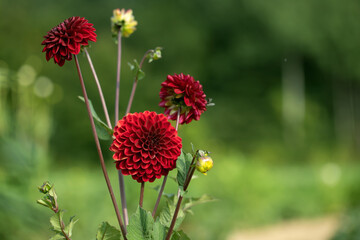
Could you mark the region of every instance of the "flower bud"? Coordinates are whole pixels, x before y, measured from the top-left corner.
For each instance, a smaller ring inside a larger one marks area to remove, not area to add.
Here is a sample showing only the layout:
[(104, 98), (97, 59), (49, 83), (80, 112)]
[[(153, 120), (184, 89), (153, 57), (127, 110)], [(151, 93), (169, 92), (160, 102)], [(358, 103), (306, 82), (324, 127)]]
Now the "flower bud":
[(46, 194), (51, 190), (53, 186), (47, 181), (43, 183), (44, 184), (39, 187), (38, 188), (40, 192)]
[(130, 9), (129, 9), (125, 11), (125, 9), (116, 9), (114, 10), (113, 11), (113, 15), (111, 18), (112, 31), (114, 36), (117, 36), (119, 29), (123, 37), (129, 37), (136, 29), (137, 21), (135, 21), (132, 10)]
[(213, 161), (211, 157), (206, 153), (204, 153), (204, 154), (198, 157), (197, 160), (196, 165), (195, 165), (197, 170), (205, 175), (207, 175), (207, 171), (209, 171), (213, 166)]

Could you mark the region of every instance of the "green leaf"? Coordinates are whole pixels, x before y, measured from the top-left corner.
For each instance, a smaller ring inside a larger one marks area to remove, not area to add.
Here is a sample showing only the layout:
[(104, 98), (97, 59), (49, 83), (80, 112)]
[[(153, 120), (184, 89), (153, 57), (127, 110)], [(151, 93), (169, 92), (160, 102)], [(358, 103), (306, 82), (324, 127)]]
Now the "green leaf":
[(112, 226), (107, 222), (102, 222), (98, 229), (96, 237), (96, 240), (117, 240), (122, 239), (121, 234), (119, 230)]
[(151, 233), (153, 228), (154, 222), (152, 215), (150, 212), (145, 210), (140, 207), (138, 207), (136, 211), (130, 218), (129, 224), (127, 229), (128, 231), (127, 236), (128, 240), (144, 240), (151, 239)]
[(137, 78), (135, 79), (140, 80), (144, 78), (145, 76), (145, 74), (140, 67), (136, 59), (134, 59), (132, 63), (128, 62), (129, 67), (133, 74), (134, 78)]
[(190, 240), (190, 238), (181, 230), (182, 231), (174, 232), (173, 233), (171, 239), (172, 240)]
[(48, 240), (66, 240), (66, 237), (59, 233), (55, 235)]
[(72, 216), (70, 219), (69, 224), (65, 227), (64, 232), (65, 230), (65, 234), (66, 232), (68, 236), (71, 237), (73, 228), (75, 224), (78, 220), (79, 219), (74, 220), (75, 216)]
[[(104, 140), (112, 140), (113, 130), (110, 128), (100, 119), (95, 110), (90, 99), (89, 100), (89, 104), (91, 112), (93, 117), (96, 130), (99, 139)], [(82, 101), (85, 102), (84, 98), (80, 96), (77, 97)]]
[[(169, 228), (175, 211), (177, 202), (177, 198), (175, 197), (172, 199), (167, 201), (166, 207), (164, 207), (162, 211), (161, 210), (159, 219), (161, 224)], [(185, 217), (185, 215), (181, 208), (180, 207), (177, 218), (175, 223), (174, 230), (178, 228), (181, 224)]]
[(167, 232), (165, 227), (161, 224), (159, 220), (157, 218), (157, 220), (154, 224), (152, 234), (152, 240), (164, 240), (166, 236)]
[(177, 181), (180, 188), (182, 188), (184, 185), (188, 171), (190, 167), (191, 162), (193, 157), (192, 156), (190, 153), (184, 154), (183, 151), (182, 151), (176, 162), (177, 168)]
[(183, 208), (183, 211), (186, 212), (192, 213), (193, 212), (189, 209), (193, 207), (193, 206), (205, 203), (217, 201), (218, 199), (213, 198), (213, 197), (206, 194), (205, 194), (198, 198), (187, 198), (187, 204), (186, 202)]
[(63, 218), (63, 214), (64, 212), (62, 210), (58, 212), (53, 215), (50, 219), (51, 227), (52, 227), (51, 229), (56, 232), (58, 233), (62, 233), (61, 228), (61, 223)]

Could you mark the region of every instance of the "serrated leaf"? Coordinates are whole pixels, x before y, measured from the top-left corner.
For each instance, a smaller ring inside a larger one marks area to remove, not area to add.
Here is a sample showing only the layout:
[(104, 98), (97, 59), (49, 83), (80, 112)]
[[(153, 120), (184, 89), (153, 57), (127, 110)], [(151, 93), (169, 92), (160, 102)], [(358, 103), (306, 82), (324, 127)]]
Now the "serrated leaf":
[[(95, 110), (90, 99), (89, 100), (89, 104), (92, 116), (93, 116), (95, 126), (98, 137), (102, 140), (112, 140), (113, 130), (110, 128), (100, 119)], [(77, 97), (82, 101), (85, 102), (84, 98), (80, 96)]]
[(153, 228), (154, 222), (152, 215), (150, 212), (145, 210), (140, 207), (138, 207), (135, 213), (130, 217), (129, 224), (127, 230), (128, 231), (127, 235), (127, 239), (130, 240), (150, 240), (151, 238), (151, 233)]
[(51, 228), (52, 230), (58, 233), (62, 233), (61, 230), (61, 224), (63, 217), (63, 211), (60, 211), (56, 213), (50, 218)]
[(117, 240), (122, 239), (121, 233), (119, 230), (112, 226), (107, 222), (102, 222), (98, 229), (96, 237), (96, 240)]
[(59, 233), (55, 235), (48, 240), (66, 240), (66, 237)]
[(173, 233), (171, 239), (172, 240), (190, 240), (190, 238), (181, 230), (182, 231), (174, 232)]
[(217, 201), (218, 200), (211, 196), (206, 194), (205, 194), (198, 198), (188, 198), (186, 199), (187, 201), (184, 206), (183, 209), (184, 212), (190, 212), (190, 208), (194, 207), (193, 206), (205, 203)]
[(74, 220), (75, 216), (72, 216), (70, 219), (69, 223), (65, 228), (64, 230), (66, 234), (70, 237), (71, 237), (73, 228), (75, 224), (79, 219)]
[(176, 162), (177, 168), (177, 181), (180, 188), (182, 188), (184, 185), (188, 171), (190, 167), (191, 162), (193, 157), (192, 156), (190, 153), (184, 154), (183, 151), (182, 151)]
[(161, 224), (159, 220), (157, 220), (154, 224), (152, 234), (152, 240), (164, 240), (166, 236), (167, 232), (165, 227)]
[[(178, 198), (174, 197), (172, 200), (168, 200), (166, 205), (160, 213), (159, 218), (160, 223), (164, 226), (169, 228), (176, 208), (177, 201), (174, 201)], [(178, 215), (175, 224), (174, 229), (177, 229), (181, 224), (185, 217), (185, 215), (181, 208), (179, 210)]]

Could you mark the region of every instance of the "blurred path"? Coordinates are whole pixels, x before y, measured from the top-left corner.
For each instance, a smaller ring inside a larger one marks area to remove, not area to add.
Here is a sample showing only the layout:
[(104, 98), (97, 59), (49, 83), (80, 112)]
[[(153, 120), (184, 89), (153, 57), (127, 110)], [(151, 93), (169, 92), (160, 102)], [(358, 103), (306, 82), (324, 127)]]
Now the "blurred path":
[(334, 234), (338, 227), (338, 218), (335, 216), (330, 216), (322, 218), (314, 219), (310, 219), (294, 220), (262, 228), (242, 231), (237, 231), (231, 234), (226, 240), (329, 240)]

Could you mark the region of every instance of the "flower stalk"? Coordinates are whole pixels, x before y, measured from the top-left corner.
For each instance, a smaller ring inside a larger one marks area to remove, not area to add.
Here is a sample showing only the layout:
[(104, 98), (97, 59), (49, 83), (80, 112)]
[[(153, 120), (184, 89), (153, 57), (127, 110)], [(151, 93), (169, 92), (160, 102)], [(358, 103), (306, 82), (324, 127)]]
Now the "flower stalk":
[(88, 54), (87, 48), (84, 48), (84, 51), (88, 60), (89, 64), (95, 80), (98, 90), (102, 105), (103, 109), (107, 124), (109, 128), (113, 128), (112, 127), (109, 116), (108, 111), (106, 104), (106, 103), (101, 86), (99, 81), (94, 67), (89, 53)]
[[(165, 239), (168, 240), (169, 240), (172, 234), (180, 208), (183, 197), (181, 194), (178, 199), (177, 205), (170, 225), (169, 230)], [(193, 165), (194, 162), (198, 152), (197, 151), (194, 155), (192, 162), (188, 171), (186, 179), (184, 183), (183, 189), (186, 191), (188, 187), (194, 173), (195, 169), (195, 168)]]
[(75, 61), (79, 79), (80, 81), (83, 94), (88, 114), (90, 121), (91, 127), (95, 142), (101, 165), (104, 176), (108, 189), (111, 198), (119, 224), (122, 234), (123, 235), (125, 240), (126, 240), (126, 231), (120, 215), (116, 201), (110, 181), (108, 175), (104, 161), (104, 160), (99, 140), (97, 135), (93, 118), (91, 112), (88, 98), (85, 86), (80, 67), (77, 56), (75, 54)]
[[(168, 175), (166, 175), (163, 180), (163, 182), (160, 189), (155, 205), (152, 213), (152, 217), (155, 218), (155, 215), (158, 207), (164, 190), (167, 180)], [(176, 128), (175, 126), (176, 131), (178, 131), (179, 124), (179, 120), (180, 116), (181, 108), (178, 109), (176, 124)]]
[[(119, 119), (119, 113), (120, 85), (121, 61), (122, 47), (122, 43), (121, 28), (119, 28), (118, 31), (117, 38), (118, 45), (117, 66), (116, 86), (115, 101), (115, 121), (114, 125), (116, 126), (117, 122)], [(118, 172), (119, 187), (123, 216), (125, 224), (125, 228), (127, 226), (129, 222), (128, 217), (127, 205), (124, 180), (123, 174), (119, 170)]]
[(144, 191), (145, 182), (142, 182), (141, 184), (140, 195), (139, 206), (142, 207), (143, 207), (143, 203)]
[[(138, 80), (138, 76), (137, 74), (134, 80), (130, 96), (127, 107), (125, 115), (129, 113), (131, 109), (132, 104), (135, 94), (135, 93), (137, 86)], [(149, 50), (147, 51), (146, 51), (139, 65), (139, 69), (141, 70), (144, 62), (150, 52), (154, 51), (153, 50)]]

